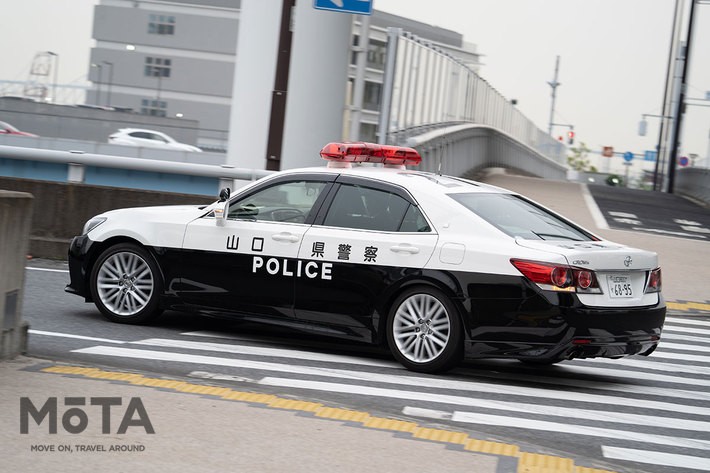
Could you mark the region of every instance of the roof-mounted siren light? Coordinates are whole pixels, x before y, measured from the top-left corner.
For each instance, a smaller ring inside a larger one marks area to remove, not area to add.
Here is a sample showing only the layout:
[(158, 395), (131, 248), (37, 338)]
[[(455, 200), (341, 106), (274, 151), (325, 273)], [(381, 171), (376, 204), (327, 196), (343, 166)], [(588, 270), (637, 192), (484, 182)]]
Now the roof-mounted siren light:
[(418, 165), (421, 161), (421, 156), (415, 149), (406, 147), (394, 146), (360, 142), (356, 143), (342, 142), (335, 142), (325, 145), (320, 153), (321, 157), (328, 161), (328, 167), (351, 167), (351, 163), (361, 163), (365, 162), (374, 163), (382, 163), (387, 167), (392, 167), (401, 169), (405, 169), (405, 165)]

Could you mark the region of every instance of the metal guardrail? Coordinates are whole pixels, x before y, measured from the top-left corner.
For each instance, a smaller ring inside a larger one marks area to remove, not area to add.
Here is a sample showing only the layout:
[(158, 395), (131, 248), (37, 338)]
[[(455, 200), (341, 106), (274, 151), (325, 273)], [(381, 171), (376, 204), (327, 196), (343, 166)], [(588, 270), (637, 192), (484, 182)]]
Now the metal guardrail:
[(389, 28), (388, 41), (379, 132), (381, 143), (400, 144), (427, 127), (435, 128), (442, 124), (464, 123), (484, 125), (497, 130), (539, 154), (544, 155), (562, 165), (566, 163), (566, 148), (546, 132), (540, 129), (511, 102), (466, 64), (427, 41), (397, 28)]
[(210, 178), (217, 178), (226, 185), (234, 188), (234, 180), (251, 181), (269, 175), (270, 171), (254, 169), (238, 168), (228, 165), (212, 165), (137, 158), (89, 153), (81, 151), (62, 151), (0, 145), (0, 158), (28, 161), (62, 164), (67, 165), (67, 171), (66, 182), (83, 183), (87, 167), (127, 170)]

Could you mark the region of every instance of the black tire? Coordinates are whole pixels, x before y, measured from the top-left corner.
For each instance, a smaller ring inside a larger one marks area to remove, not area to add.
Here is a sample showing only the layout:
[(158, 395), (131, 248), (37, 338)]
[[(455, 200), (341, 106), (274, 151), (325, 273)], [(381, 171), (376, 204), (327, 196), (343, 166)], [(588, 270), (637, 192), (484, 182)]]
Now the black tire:
[(387, 338), (390, 350), (395, 358), (404, 366), (413, 371), (429, 373), (443, 372), (457, 365), (463, 357), (463, 330), (459, 312), (449, 298), (441, 291), (433, 287), (417, 286), (406, 290), (396, 298), (391, 307), (387, 322)]
[(89, 280), (92, 299), (99, 310), (109, 321), (128, 324), (144, 324), (154, 320), (163, 312), (159, 307), (159, 297), (163, 290), (163, 281), (157, 264), (147, 250), (135, 244), (129, 243), (121, 243), (110, 247), (102, 252), (93, 266)]

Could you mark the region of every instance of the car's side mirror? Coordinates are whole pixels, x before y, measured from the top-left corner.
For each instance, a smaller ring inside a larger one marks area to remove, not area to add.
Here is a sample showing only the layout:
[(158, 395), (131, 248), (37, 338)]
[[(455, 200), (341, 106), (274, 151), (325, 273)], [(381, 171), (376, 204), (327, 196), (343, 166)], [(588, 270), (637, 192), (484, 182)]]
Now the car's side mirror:
[(231, 192), (230, 188), (222, 188), (219, 194), (219, 199), (218, 203), (214, 209), (214, 213), (216, 224), (220, 226), (224, 225), (225, 220), (226, 221), (229, 209), (229, 199)]

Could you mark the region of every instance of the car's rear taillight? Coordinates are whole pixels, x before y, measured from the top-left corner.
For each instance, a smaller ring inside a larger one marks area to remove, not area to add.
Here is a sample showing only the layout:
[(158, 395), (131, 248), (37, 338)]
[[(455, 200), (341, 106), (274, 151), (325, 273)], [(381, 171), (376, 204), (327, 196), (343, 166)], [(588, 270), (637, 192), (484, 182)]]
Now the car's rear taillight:
[(514, 259), (511, 259), (511, 263), (528, 279), (536, 284), (543, 289), (574, 292), (589, 293), (602, 293), (594, 272), (590, 270), (558, 264)]
[(656, 293), (661, 291), (661, 268), (657, 268), (649, 272), (645, 292), (646, 293)]

